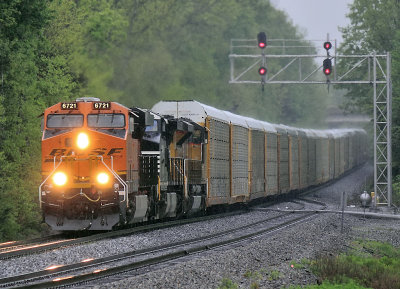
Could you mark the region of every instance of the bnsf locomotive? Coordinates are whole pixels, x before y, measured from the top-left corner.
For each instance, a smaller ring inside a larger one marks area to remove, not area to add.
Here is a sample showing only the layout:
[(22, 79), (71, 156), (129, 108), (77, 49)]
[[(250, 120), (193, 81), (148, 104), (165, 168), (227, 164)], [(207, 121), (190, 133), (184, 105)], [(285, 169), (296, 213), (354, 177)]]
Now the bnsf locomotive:
[(280, 125), (274, 125), (222, 111), (195, 101), (167, 101), (156, 104), (151, 111), (137, 108), (129, 108), (114, 102), (104, 102), (94, 98), (82, 98), (72, 102), (63, 102), (50, 107), (44, 112), (42, 146), (42, 169), (43, 181), (39, 188), (39, 199), (46, 223), (56, 230), (110, 230), (122, 225), (154, 219), (177, 217), (204, 211), (211, 206), (247, 202), (257, 198), (299, 190), (331, 180), (363, 162), (366, 156), (366, 135), (363, 130), (353, 129), (320, 131), (299, 129)]

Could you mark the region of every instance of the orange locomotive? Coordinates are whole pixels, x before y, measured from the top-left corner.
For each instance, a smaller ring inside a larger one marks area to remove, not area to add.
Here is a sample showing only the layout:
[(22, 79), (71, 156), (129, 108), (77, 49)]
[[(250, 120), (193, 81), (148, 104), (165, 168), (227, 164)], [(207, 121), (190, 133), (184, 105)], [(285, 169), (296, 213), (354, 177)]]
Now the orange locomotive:
[[(103, 102), (95, 98), (81, 98), (73, 102), (62, 102), (45, 109), (44, 115), (42, 145), (42, 171), (43, 181), (39, 187), (39, 199), (45, 221), (52, 229), (65, 231), (80, 230), (110, 230), (117, 226), (129, 223), (145, 221), (151, 218), (175, 217), (179, 213), (186, 213), (204, 208), (205, 197), (189, 196), (198, 193), (204, 194), (206, 184), (195, 173), (188, 177), (183, 174), (186, 166), (193, 168), (199, 167), (201, 178), (201, 154), (198, 150), (204, 138), (204, 130), (195, 123), (191, 124), (187, 121), (175, 119), (168, 119), (138, 108), (129, 108), (114, 102)], [(187, 160), (187, 154), (194, 155), (197, 160)], [(170, 146), (175, 148), (170, 154)]]
[(129, 203), (129, 194), (138, 190), (138, 159), (139, 141), (132, 132), (140, 129), (140, 124), (134, 122), (135, 116), (131, 110), (117, 103), (100, 101), (92, 98), (82, 98), (75, 102), (59, 103), (47, 109), (44, 114), (44, 125), (42, 141), (42, 172), (44, 180), (39, 189), (39, 196), (45, 220), (53, 229), (64, 230), (90, 229), (95, 230), (103, 230), (110, 229), (122, 220), (126, 219), (126, 209)]

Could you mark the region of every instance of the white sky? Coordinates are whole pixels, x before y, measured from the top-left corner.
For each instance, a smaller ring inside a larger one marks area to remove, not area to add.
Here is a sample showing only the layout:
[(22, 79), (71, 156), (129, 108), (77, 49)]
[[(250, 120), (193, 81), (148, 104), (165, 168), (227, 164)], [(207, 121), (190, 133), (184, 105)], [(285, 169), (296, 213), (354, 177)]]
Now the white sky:
[(338, 45), (342, 42), (342, 38), (341, 34), (338, 30), (338, 26), (343, 27), (347, 26), (350, 23), (346, 16), (349, 12), (349, 6), (354, 0), (276, 0), (270, 0), (275, 7), (286, 12), (292, 20), (294, 24), (300, 27), (300, 31), (305, 32), (306, 30), (306, 39), (311, 40), (325, 40), (328, 32), (331, 41), (337, 38)]

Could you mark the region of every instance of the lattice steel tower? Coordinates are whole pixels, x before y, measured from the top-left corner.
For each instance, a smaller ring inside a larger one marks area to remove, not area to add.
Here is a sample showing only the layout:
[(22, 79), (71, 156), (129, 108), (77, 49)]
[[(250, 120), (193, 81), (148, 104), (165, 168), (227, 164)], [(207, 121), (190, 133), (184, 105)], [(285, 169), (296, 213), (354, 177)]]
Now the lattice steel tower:
[[(230, 79), (229, 83), (236, 84), (240, 83), (268, 85), (275, 84), (324, 84), (333, 85), (337, 84), (346, 85), (373, 85), (374, 115), (374, 188), (377, 205), (392, 206), (392, 163), (391, 132), (392, 110), (391, 61), (390, 53), (382, 54), (371, 53), (364, 55), (337, 55), (336, 40), (333, 46), (333, 55), (316, 53), (316, 47), (325, 47), (327, 40), (309, 41), (285, 39), (269, 39), (267, 43), (260, 45), (260, 41), (268, 40), (259, 34), (257, 39), (231, 39), (230, 66)], [(331, 63), (331, 69), (325, 78), (321, 68), (328, 68)], [(322, 64), (311, 69), (309, 59), (314, 59), (313, 63)], [(284, 73), (295, 68), (298, 73)], [(274, 65), (269, 68), (268, 63), (274, 61)], [(235, 64), (237, 60), (241, 60), (239, 64)], [(317, 46), (311, 43), (316, 42)]]

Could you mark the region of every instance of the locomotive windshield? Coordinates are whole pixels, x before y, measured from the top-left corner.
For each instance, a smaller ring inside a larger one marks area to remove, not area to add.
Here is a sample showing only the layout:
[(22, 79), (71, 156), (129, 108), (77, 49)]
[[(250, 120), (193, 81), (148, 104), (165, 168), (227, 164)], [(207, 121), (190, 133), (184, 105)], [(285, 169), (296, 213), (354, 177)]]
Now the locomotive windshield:
[(124, 128), (125, 126), (125, 116), (122, 114), (92, 114), (88, 115), (88, 126), (94, 128)]
[(47, 117), (47, 127), (50, 128), (65, 128), (82, 127), (83, 125), (83, 115), (79, 114), (49, 114)]

